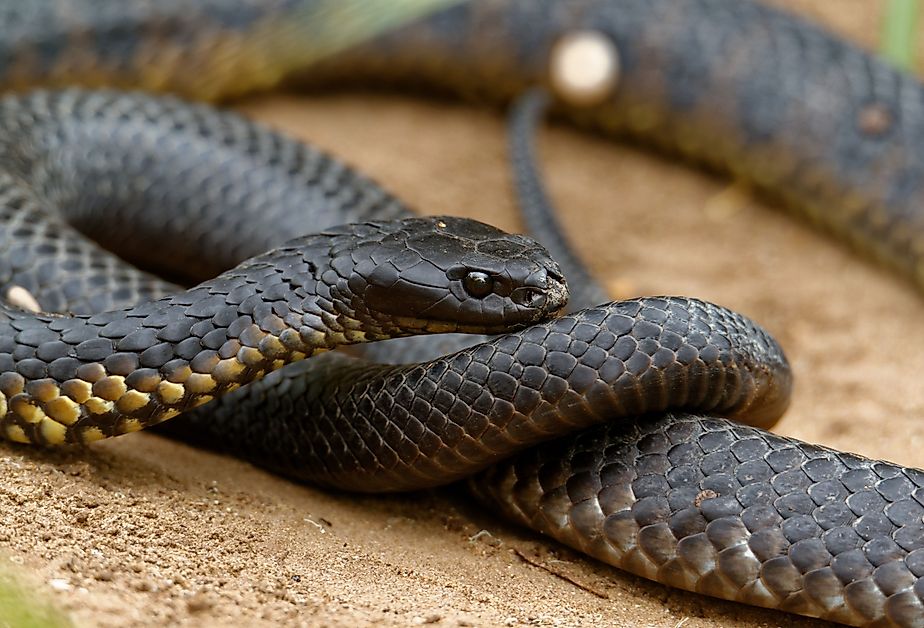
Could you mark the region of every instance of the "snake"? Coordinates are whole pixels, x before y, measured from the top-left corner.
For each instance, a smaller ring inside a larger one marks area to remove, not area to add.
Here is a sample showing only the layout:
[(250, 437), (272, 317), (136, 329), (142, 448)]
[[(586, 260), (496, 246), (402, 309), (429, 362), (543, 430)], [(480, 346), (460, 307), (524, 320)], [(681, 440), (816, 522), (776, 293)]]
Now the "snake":
[[(924, 472), (764, 432), (785, 409), (791, 384), (783, 351), (756, 323), (723, 308), (688, 297), (644, 297), (616, 303), (578, 303), (582, 309), (539, 323), (562, 307), (566, 291), (542, 248), (482, 225), (448, 218), (412, 219), (402, 202), (331, 157), (210, 106), (112, 89), (136, 89), (213, 102), (283, 85), (377, 84), (426, 89), (500, 106), (548, 78), (549, 52), (566, 34), (589, 29), (604, 35), (619, 54), (619, 81), (603, 101), (578, 105), (559, 95), (552, 112), (581, 128), (646, 143), (740, 178), (919, 285), (923, 282), (920, 141), (924, 89), (917, 80), (804, 20), (750, 0), (572, 0), (551, 4), (522, 0), (403, 0), (385, 5), (317, 0), (95, 1), (0, 2), (0, 84), (17, 93), (0, 101), (0, 286), (20, 286), (34, 296), (42, 313), (3, 306), (0, 388), (6, 410), (0, 424), (6, 438), (37, 444), (92, 441), (182, 415), (163, 424), (297, 479), (363, 491), (420, 488), (467, 477), (476, 494), (498, 512), (619, 568), (685, 590), (853, 625), (924, 626)], [(344, 344), (429, 329), (458, 330), (501, 335), (415, 364), (373, 364), (336, 352), (299, 359)], [(372, 285), (380, 308), (346, 295)], [(392, 287), (420, 264), (427, 281)], [(174, 278), (171, 284), (123, 264), (121, 258)], [(447, 244), (479, 254), (460, 267)], [(148, 258), (155, 238), (169, 250), (161, 259)], [(91, 246), (80, 234), (91, 233), (106, 249)], [(347, 301), (325, 300), (341, 289)], [(445, 307), (447, 318), (425, 318)]]

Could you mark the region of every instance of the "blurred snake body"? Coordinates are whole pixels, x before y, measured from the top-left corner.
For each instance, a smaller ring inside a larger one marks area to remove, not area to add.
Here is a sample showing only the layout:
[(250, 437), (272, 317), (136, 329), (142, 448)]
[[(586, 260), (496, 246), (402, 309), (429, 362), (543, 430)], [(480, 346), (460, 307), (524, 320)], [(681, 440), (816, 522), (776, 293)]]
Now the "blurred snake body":
[[(5, 437), (35, 443), (82, 442), (155, 423), (259, 376), (266, 376), (191, 412), (181, 427), (190, 438), (230, 450), (296, 478), (361, 490), (395, 490), (443, 483), (488, 468), (471, 481), (476, 493), (508, 515), (606, 562), (667, 584), (732, 600), (858, 625), (924, 627), (924, 472), (805, 444), (730, 421), (678, 412), (715, 413), (768, 427), (788, 403), (789, 377), (785, 359), (771, 338), (743, 317), (698, 300), (661, 297), (598, 305), (419, 364), (382, 367), (337, 354), (282, 365), (343, 341), (376, 338), (334, 306), (317, 315), (320, 337), (300, 328), (307, 312), (290, 308), (298, 322), (281, 341), (287, 315), (266, 303), (295, 301), (249, 275), (261, 255), (297, 234), (336, 224), (405, 219), (402, 203), (333, 159), (233, 116), (165, 97), (73, 90), (8, 97), (0, 103), (0, 288), (24, 287), (47, 312), (72, 312), (62, 317), (4, 309), (0, 353)], [(804, 21), (747, 0), (470, 0), (402, 0), (378, 4), (349, 0), (130, 0), (0, 1), (0, 84), (11, 91), (62, 86), (140, 88), (214, 102), (289, 82), (417, 85), (500, 104), (547, 78), (550, 49), (566, 34), (589, 28), (611, 39), (619, 56), (619, 81), (606, 100), (581, 107), (558, 101), (556, 113), (583, 127), (642, 139), (743, 178), (919, 284), (924, 283), (924, 90), (918, 81)], [(193, 284), (236, 266), (189, 296), (84, 241), (77, 231), (91, 233), (115, 254)], [(315, 260), (287, 249), (312, 275), (357, 242)], [(514, 452), (579, 428), (583, 431), (500, 462)], [(442, 250), (431, 242), (412, 250), (425, 260)], [(409, 262), (393, 259), (394, 282)], [(163, 244), (162, 257), (150, 254), (152, 240)]]

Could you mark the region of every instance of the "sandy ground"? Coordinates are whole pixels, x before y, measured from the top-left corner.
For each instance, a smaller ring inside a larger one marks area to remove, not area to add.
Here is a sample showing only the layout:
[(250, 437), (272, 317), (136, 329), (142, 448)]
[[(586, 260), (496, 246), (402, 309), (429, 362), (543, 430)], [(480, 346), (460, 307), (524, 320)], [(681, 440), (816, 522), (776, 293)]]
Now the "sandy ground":
[[(0, 444), (0, 554), (29, 571), (37, 593), (67, 610), (78, 624), (110, 626), (170, 624), (221, 625), (433, 625), (807, 626), (819, 623), (683, 593), (618, 572), (493, 518), (456, 488), (395, 497), (355, 497), (292, 484), (243, 463), (139, 433), (99, 445), (88, 451), (48, 454)], [(907, 285), (862, 262), (792, 219), (721, 181), (669, 161), (557, 128), (542, 137), (543, 156), (553, 192), (564, 210), (568, 231), (584, 239), (583, 252), (616, 296), (659, 293), (695, 295), (738, 309), (764, 323), (787, 347), (799, 382), (793, 407), (778, 429), (781, 434), (924, 467), (924, 390), (917, 380), (924, 367), (924, 302)], [(508, 191), (501, 120), (493, 114), (458, 106), (397, 97), (342, 96), (272, 97), (242, 106), (249, 113), (329, 149), (370, 173), (423, 211), (471, 215), (511, 229), (519, 228)], [(880, 3), (872, 0), (807, 1), (787, 3), (866, 43), (877, 37)]]

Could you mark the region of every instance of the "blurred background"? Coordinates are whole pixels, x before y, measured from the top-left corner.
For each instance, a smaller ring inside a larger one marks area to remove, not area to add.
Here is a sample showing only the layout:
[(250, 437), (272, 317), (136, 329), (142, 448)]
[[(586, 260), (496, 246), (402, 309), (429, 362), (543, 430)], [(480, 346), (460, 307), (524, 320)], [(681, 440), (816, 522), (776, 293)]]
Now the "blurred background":
[[(23, 580), (41, 601), (52, 600), (81, 625), (446, 625), (799, 626), (822, 624), (679, 592), (616, 572), (498, 521), (454, 489), (397, 497), (357, 497), (331, 494), (278, 479), (245, 464), (145, 434), (135, 434), (53, 463), (14, 451), (0, 460), (0, 549), (24, 568)], [(683, 294), (715, 301), (756, 318), (783, 342), (796, 372), (797, 390), (792, 409), (776, 430), (799, 439), (924, 467), (924, 391), (918, 376), (924, 369), (924, 300), (907, 283), (871, 265), (733, 183), (664, 157), (557, 126), (543, 130), (540, 144), (543, 168), (567, 230), (614, 299), (641, 294)], [(452, 102), (381, 93), (270, 94), (235, 104), (241, 112), (325, 148), (366, 172), (422, 212), (472, 216), (510, 230), (519, 230), (506, 159), (504, 119), (496, 112)], [(924, 67), (924, 37), (917, 37), (916, 4), (905, 0), (773, 0), (773, 4), (795, 11), (870, 49), (881, 50), (906, 67)]]

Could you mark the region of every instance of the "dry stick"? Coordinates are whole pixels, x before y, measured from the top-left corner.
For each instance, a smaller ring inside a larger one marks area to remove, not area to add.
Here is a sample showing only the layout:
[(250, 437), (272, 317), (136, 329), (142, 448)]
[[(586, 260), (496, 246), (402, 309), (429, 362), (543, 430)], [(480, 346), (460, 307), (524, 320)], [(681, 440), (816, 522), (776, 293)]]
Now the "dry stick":
[(513, 548), (513, 551), (520, 559), (529, 564), (545, 571), (573, 585), (602, 599), (609, 600), (609, 594), (595, 589), (576, 580), (567, 574), (554, 570), (545, 564), (532, 559), (518, 549)]

